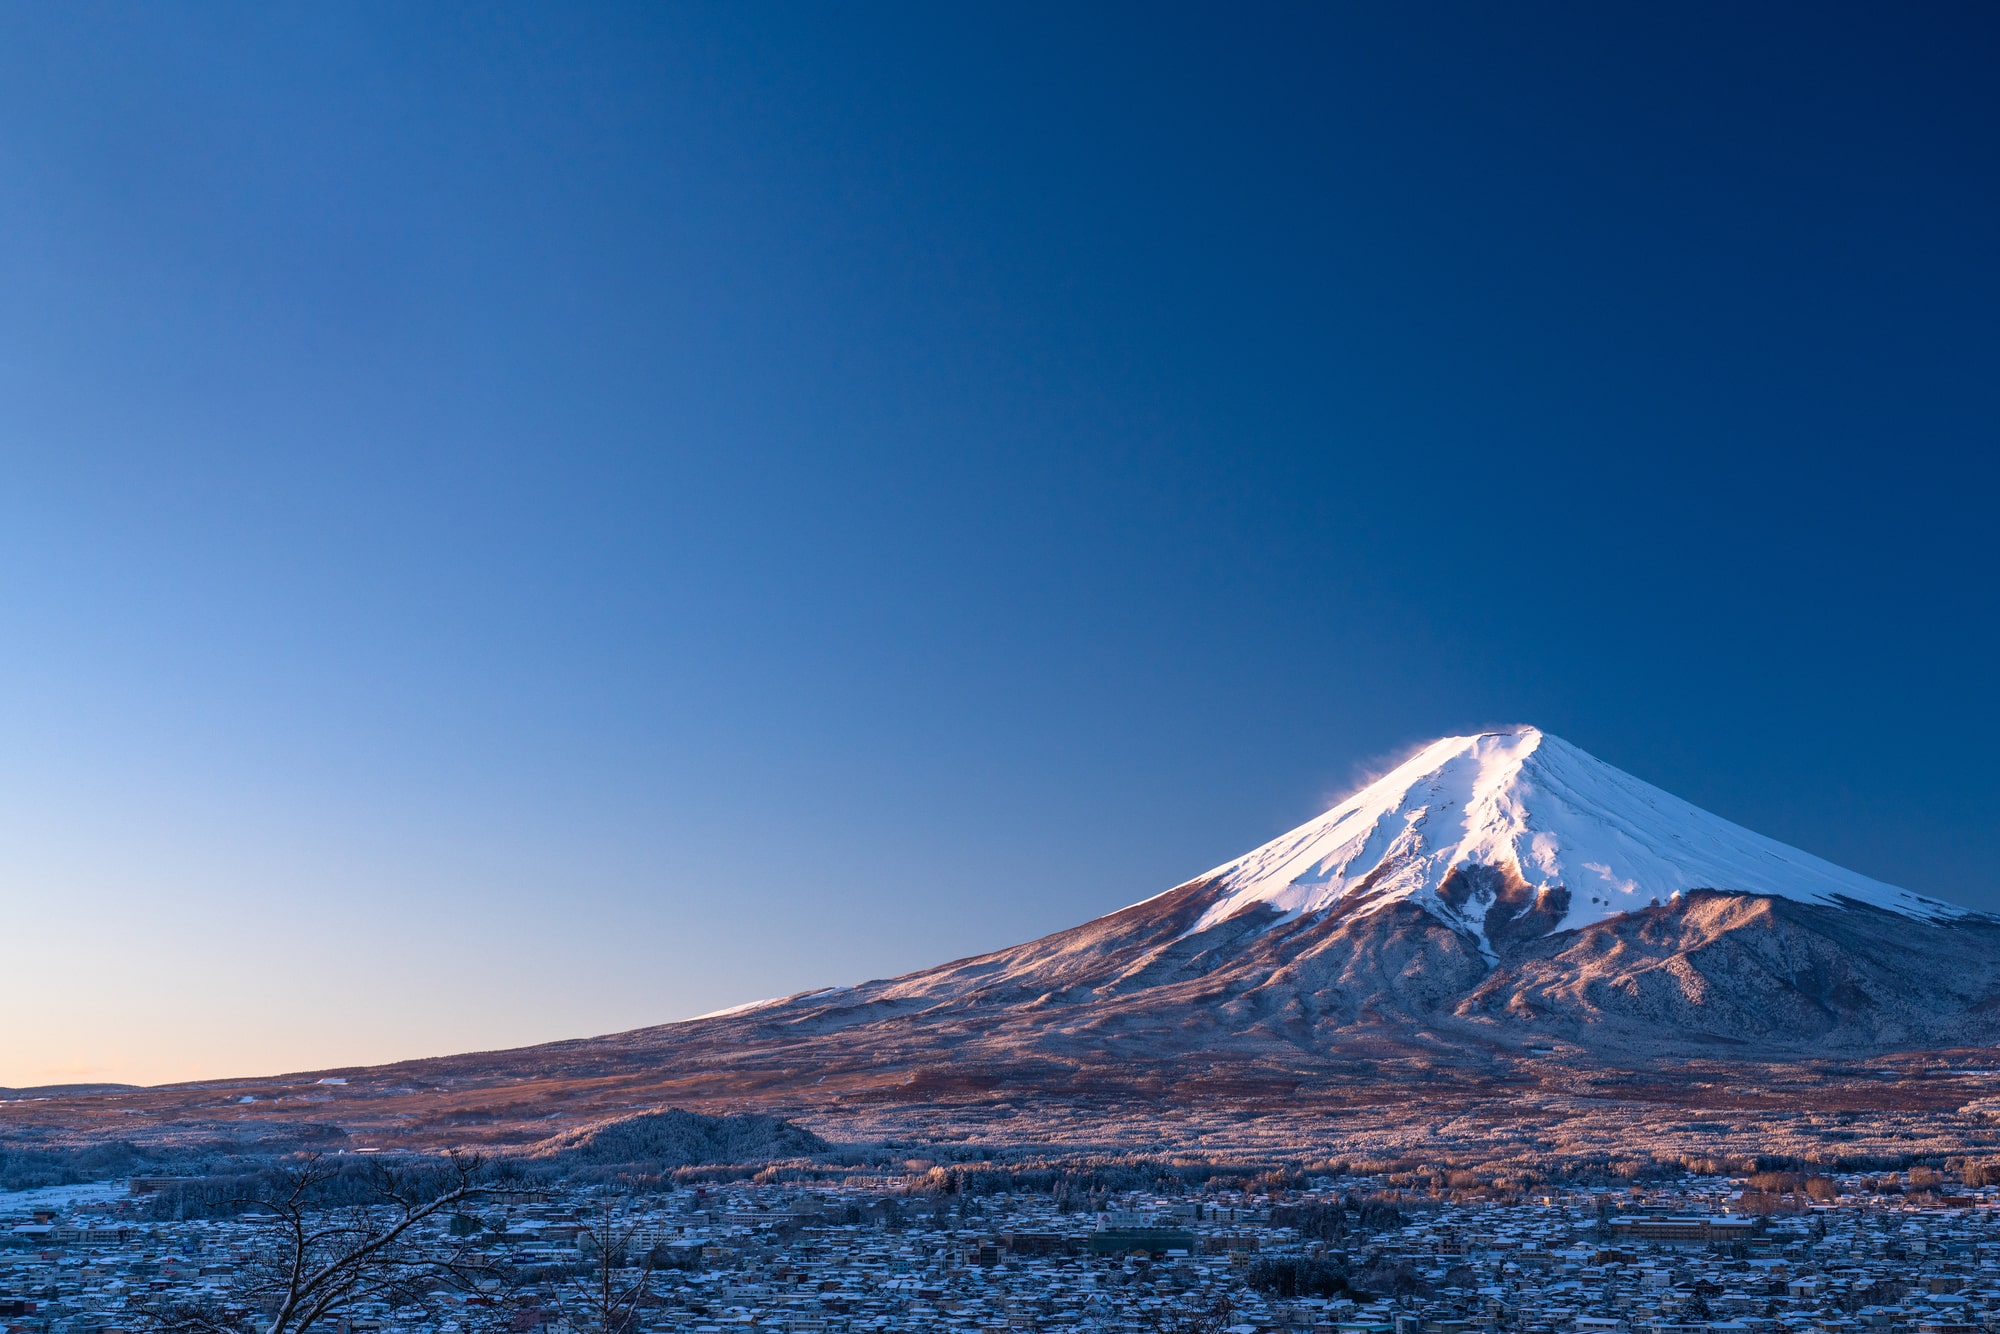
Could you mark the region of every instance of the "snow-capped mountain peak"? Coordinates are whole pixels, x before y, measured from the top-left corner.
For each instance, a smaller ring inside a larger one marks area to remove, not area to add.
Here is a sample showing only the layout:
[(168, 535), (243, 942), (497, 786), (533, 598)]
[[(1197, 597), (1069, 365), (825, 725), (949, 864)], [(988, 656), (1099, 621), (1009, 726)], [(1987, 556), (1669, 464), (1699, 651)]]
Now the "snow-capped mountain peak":
[(1362, 911), (1409, 899), (1484, 940), (1496, 899), (1509, 919), (1530, 913), (1543, 931), (1574, 929), (1705, 887), (1832, 905), (1850, 901), (1933, 922), (1963, 917), (1964, 910), (1863, 876), (1735, 825), (1613, 767), (1550, 734), (1528, 727), (1502, 732), (1441, 738), (1323, 815), (1206, 875), (1213, 901), (1190, 935), (1259, 905), (1275, 911), (1274, 926), (1351, 900)]

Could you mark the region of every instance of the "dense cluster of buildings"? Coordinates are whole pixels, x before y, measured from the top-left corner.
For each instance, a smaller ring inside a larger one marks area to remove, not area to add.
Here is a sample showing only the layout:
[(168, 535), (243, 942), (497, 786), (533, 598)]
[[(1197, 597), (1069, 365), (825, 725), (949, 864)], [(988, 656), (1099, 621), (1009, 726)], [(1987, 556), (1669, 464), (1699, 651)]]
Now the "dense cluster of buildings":
[[(325, 1334), (524, 1334), (544, 1327), (599, 1334), (625, 1315), (605, 1308), (605, 1293), (633, 1291), (627, 1334), (704, 1331), (1320, 1331), (1330, 1334), (1808, 1334), (2000, 1334), (2000, 1200), (1990, 1188), (1920, 1205), (1847, 1182), (1836, 1201), (1761, 1197), (1753, 1214), (1734, 1182), (1701, 1180), (1670, 1190), (1576, 1190), (1498, 1202), (1392, 1196), (1379, 1180), (1320, 1180), (1304, 1191), (1072, 1197), (1030, 1193), (908, 1193), (884, 1183), (727, 1185), (621, 1197), (588, 1186), (490, 1197), (471, 1210), (431, 1219), (417, 1247), (457, 1258), (452, 1282), (345, 1304)], [(154, 1312), (192, 1303), (259, 1330), (271, 1307), (247, 1282), (280, 1248), (277, 1233), (255, 1217), (170, 1219), (126, 1186), (0, 1195), (0, 1323), (6, 1334), (146, 1334)]]

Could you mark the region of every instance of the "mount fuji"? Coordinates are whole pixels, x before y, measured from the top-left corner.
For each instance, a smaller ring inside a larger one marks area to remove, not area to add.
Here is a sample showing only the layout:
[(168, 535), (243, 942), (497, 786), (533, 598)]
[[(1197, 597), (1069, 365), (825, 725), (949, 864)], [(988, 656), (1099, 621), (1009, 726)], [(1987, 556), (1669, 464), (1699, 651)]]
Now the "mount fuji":
[(1701, 1152), (1750, 1140), (1792, 1154), (2000, 1151), (2000, 1070), (1987, 1050), (2000, 1041), (2000, 920), (1861, 876), (1702, 811), (1543, 732), (1522, 728), (1440, 739), (1308, 824), (1152, 898), (1038, 940), (899, 977), (817, 990), (609, 1036), (370, 1068), (0, 1103), (0, 1132), (233, 1139), (334, 1134), (385, 1149), (476, 1143), (524, 1145), (570, 1125), (656, 1106), (782, 1111), (833, 1137), (1078, 1144), (1251, 1154), (1315, 1143), (1330, 1151), (1520, 1157)]
[(1159, 1053), (1276, 1044), (1323, 1056), (1383, 1035), (1506, 1047), (1559, 1040), (1587, 1048), (1633, 1052), (1735, 1048), (1768, 1053), (1937, 1046), (2000, 1040), (2000, 920), (1859, 875), (1705, 812), (1542, 731), (1527, 728), (1439, 739), (1315, 820), (1149, 900), (1034, 942), (907, 976), (740, 1007), (705, 1019), (779, 1038), (865, 1030), (888, 1048), (932, 1045), (1074, 1053), (1083, 1047)]

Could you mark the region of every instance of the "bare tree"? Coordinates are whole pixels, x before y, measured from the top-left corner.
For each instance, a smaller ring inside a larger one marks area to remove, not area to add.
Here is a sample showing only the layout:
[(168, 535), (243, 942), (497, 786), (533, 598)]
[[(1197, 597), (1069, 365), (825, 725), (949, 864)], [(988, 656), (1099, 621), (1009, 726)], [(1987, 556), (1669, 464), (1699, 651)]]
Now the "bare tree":
[(306, 1334), (349, 1303), (377, 1299), (412, 1301), (439, 1285), (464, 1286), (468, 1274), (477, 1273), (461, 1251), (438, 1252), (419, 1245), (423, 1223), (492, 1188), (482, 1181), (482, 1159), (453, 1152), (446, 1165), (416, 1168), (372, 1162), (355, 1183), (346, 1164), (315, 1153), (271, 1172), (260, 1190), (223, 1202), (243, 1212), (267, 1214), (273, 1235), (270, 1252), (240, 1275), (228, 1306), (176, 1304), (142, 1311), (162, 1334), (241, 1334), (250, 1309), (264, 1312), (263, 1334)]
[[(572, 1322), (579, 1327), (579, 1334), (632, 1334), (637, 1329), (639, 1308), (651, 1298), (655, 1263), (650, 1245), (635, 1264), (629, 1264), (638, 1232), (638, 1222), (622, 1223), (607, 1204), (581, 1238), (595, 1253), (594, 1264), (576, 1277), (574, 1285), (583, 1317)], [(637, 1276), (628, 1276), (634, 1268)]]
[(1234, 1322), (1236, 1306), (1227, 1295), (1199, 1296), (1195, 1294), (1183, 1294), (1176, 1304), (1144, 1313), (1156, 1334), (1219, 1334)]

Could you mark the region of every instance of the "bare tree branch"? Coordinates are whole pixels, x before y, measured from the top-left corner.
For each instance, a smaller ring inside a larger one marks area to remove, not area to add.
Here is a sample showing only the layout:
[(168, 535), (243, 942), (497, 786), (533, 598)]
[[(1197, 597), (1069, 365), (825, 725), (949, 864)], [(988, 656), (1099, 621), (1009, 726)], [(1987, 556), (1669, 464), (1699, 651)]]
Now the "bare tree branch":
[(636, 1328), (639, 1307), (651, 1296), (655, 1266), (650, 1247), (638, 1267), (637, 1277), (627, 1282), (619, 1278), (619, 1261), (627, 1259), (639, 1226), (636, 1222), (621, 1226), (608, 1204), (584, 1236), (596, 1250), (595, 1271), (577, 1276), (575, 1283), (587, 1318), (579, 1334), (630, 1334)]
[[(465, 1269), (463, 1249), (441, 1256), (419, 1244), (425, 1223), (454, 1206), (497, 1189), (482, 1180), (483, 1159), (454, 1152), (443, 1170), (411, 1169), (391, 1163), (370, 1163), (368, 1188), (373, 1198), (360, 1203), (322, 1199), (349, 1167), (317, 1154), (272, 1173), (264, 1190), (226, 1202), (269, 1215), (274, 1254), (262, 1269), (243, 1274), (236, 1296), (268, 1314), (261, 1334), (305, 1334), (355, 1301), (417, 1295)], [(141, 1310), (159, 1334), (244, 1334), (242, 1318), (213, 1308), (182, 1305)]]

